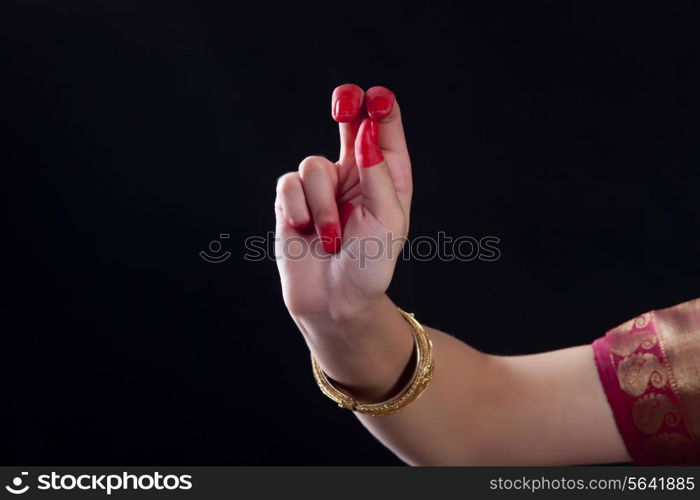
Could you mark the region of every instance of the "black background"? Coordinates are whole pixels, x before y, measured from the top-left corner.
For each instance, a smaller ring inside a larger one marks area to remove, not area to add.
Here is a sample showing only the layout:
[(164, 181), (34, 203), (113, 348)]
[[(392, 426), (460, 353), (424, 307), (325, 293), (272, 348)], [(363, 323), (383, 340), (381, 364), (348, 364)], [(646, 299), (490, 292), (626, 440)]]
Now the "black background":
[[(414, 167), (415, 189), (411, 235), (494, 236), (501, 238), (498, 262), (401, 262), (389, 293), (393, 299), (424, 322), (447, 331), (490, 353), (526, 353), (590, 342), (611, 327), (639, 313), (697, 297), (699, 290), (698, 131), (700, 70), (696, 2), (518, 2), (379, 4), (373, 2), (308, 4), (100, 1), (14, 3), (2, 7), (2, 117), (9, 129), (4, 141), (8, 220), (3, 236), (9, 302), (2, 328), (2, 429), (0, 459), (5, 464), (398, 464), (354, 419), (318, 393), (311, 376), (306, 347), (284, 309), (274, 262), (244, 262), (243, 239), (272, 230), (275, 180), (309, 154), (337, 155), (337, 131), (330, 117), (330, 93), (337, 84), (387, 85), (399, 96)], [(197, 254), (221, 233), (232, 234), (223, 244), (232, 256), (221, 264), (207, 264)]]

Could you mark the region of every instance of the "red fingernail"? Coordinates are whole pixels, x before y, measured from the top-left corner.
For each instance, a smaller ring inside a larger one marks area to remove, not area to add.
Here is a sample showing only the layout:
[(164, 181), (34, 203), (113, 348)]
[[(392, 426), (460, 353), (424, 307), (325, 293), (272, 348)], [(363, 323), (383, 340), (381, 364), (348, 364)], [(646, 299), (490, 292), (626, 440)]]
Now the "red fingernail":
[(362, 100), (362, 89), (355, 85), (351, 84), (346, 84), (338, 87), (334, 90), (332, 97), (332, 117), (338, 122), (350, 122), (357, 116)]
[(338, 99), (335, 103), (333, 111), (333, 116), (336, 121), (341, 122), (346, 122), (351, 120), (356, 113), (356, 108), (354, 100), (351, 96), (345, 96)]
[(352, 213), (354, 207), (352, 203), (347, 201), (340, 205), (339, 210), (339, 215), (341, 227), (344, 228), (349, 218)]
[(330, 254), (335, 254), (340, 250), (342, 241), (340, 234), (340, 228), (338, 223), (329, 223), (331, 224), (317, 225), (316, 230), (320, 238), (324, 250)]
[(378, 141), (378, 127), (377, 122), (368, 118), (362, 122), (359, 130), (355, 146), (355, 153), (358, 166), (364, 168), (372, 167), (382, 162), (384, 160)]
[(381, 120), (390, 114), (393, 108), (395, 98), (393, 92), (384, 87), (374, 87), (369, 89), (366, 95), (366, 107), (368, 115), (372, 120)]

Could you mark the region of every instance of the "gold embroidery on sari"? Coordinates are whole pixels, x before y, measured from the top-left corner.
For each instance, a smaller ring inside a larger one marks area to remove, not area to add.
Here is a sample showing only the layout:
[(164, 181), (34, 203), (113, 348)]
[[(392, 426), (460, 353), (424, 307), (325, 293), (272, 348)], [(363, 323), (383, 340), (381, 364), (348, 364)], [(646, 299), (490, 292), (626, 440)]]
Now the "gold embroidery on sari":
[(631, 354), (640, 347), (646, 350), (651, 349), (657, 342), (657, 337), (653, 332), (644, 330), (626, 333), (615, 330), (608, 332), (607, 338), (608, 346), (613, 353), (622, 356), (627, 356)]
[(666, 372), (662, 364), (654, 354), (648, 353), (635, 353), (624, 358), (617, 366), (617, 375), (620, 386), (625, 392), (633, 396), (641, 396), (647, 389), (649, 382), (656, 388), (661, 388), (665, 386), (667, 382), (667, 377)]
[(651, 393), (641, 397), (634, 402), (632, 409), (632, 415), (635, 426), (641, 431), (647, 434), (655, 434), (665, 422), (669, 427), (675, 427), (681, 419), (680, 409), (675, 406), (669, 397), (661, 393)]
[(671, 387), (680, 404), (681, 411), (692, 437), (697, 441), (700, 437), (700, 298), (668, 309), (657, 311), (656, 320), (660, 346), (664, 354), (672, 380)]
[(613, 330), (618, 330), (624, 333), (631, 331), (634, 328), (638, 328), (640, 329), (646, 327), (649, 323), (651, 319), (651, 313), (649, 312), (641, 315), (637, 317), (623, 323)]
[(642, 435), (636, 437), (626, 434), (626, 439), (636, 440), (641, 451), (634, 460), (658, 464), (700, 464), (700, 351), (700, 298), (677, 306), (644, 314), (609, 331), (604, 337), (620, 388), (629, 398), (627, 407), (633, 428)]

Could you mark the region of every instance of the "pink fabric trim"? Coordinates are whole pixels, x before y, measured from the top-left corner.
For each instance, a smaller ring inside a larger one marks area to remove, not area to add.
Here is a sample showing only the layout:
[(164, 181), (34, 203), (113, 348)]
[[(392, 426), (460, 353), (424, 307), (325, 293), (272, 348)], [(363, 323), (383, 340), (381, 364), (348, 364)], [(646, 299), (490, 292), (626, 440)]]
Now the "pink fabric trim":
[(593, 349), (599, 376), (618, 428), (630, 456), (637, 465), (669, 465), (697, 463), (698, 442), (693, 436), (683, 403), (674, 389), (675, 383), (674, 374), (667, 358), (656, 312), (652, 311), (608, 331), (605, 336), (593, 341)]
[(630, 456), (636, 463), (644, 455), (640, 449), (638, 437), (632, 418), (629, 406), (629, 401), (625, 393), (621, 389), (617, 377), (614, 356), (610, 351), (605, 336), (593, 341), (593, 347), (598, 373), (617, 426)]

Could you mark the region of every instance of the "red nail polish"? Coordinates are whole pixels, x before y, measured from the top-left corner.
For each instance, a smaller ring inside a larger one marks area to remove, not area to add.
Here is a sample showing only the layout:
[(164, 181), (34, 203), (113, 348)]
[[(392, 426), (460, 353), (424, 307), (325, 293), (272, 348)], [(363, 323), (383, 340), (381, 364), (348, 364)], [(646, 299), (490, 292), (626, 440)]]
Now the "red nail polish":
[(333, 116), (336, 121), (340, 122), (344, 122), (352, 120), (352, 118), (356, 113), (356, 106), (354, 100), (351, 96), (343, 96), (336, 101), (333, 111)]
[(330, 254), (335, 254), (340, 250), (342, 242), (340, 228), (338, 223), (329, 223), (331, 224), (317, 225), (316, 230), (324, 250)]
[(393, 92), (384, 87), (373, 87), (366, 92), (366, 107), (368, 115), (371, 119), (377, 121), (382, 119), (389, 115), (392, 111), (395, 99)]
[(362, 101), (363, 91), (358, 86), (351, 84), (347, 84), (337, 87), (334, 91), (332, 97), (332, 116), (335, 121), (343, 123), (352, 121), (358, 114)]
[(377, 122), (368, 118), (361, 123), (355, 145), (355, 153), (358, 166), (364, 168), (372, 167), (382, 162), (384, 160), (378, 141), (378, 127)]
[(354, 208), (353, 204), (349, 200), (340, 205), (339, 210), (339, 215), (341, 227), (344, 228), (348, 220), (351, 215)]

